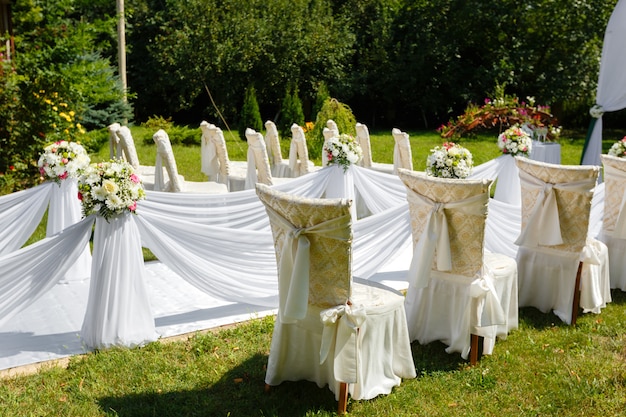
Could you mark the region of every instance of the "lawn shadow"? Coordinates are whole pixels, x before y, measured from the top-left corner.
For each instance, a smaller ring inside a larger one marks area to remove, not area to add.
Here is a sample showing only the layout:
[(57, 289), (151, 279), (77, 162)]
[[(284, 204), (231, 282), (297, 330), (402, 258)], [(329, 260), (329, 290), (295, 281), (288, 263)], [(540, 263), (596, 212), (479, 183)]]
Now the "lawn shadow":
[(103, 397), (99, 399), (99, 405), (104, 413), (113, 413), (120, 417), (159, 416), (279, 416), (302, 416), (336, 412), (337, 406), (334, 395), (327, 387), (318, 388), (316, 384), (307, 381), (285, 382), (265, 392), (265, 366), (267, 362), (267, 355), (256, 354), (224, 374), (217, 382), (207, 386), (198, 386), (187, 390), (163, 392), (148, 392), (118, 396)]
[(442, 342), (436, 341), (421, 346), (417, 341), (411, 344), (416, 371), (419, 379), (419, 375), (439, 371), (453, 371), (461, 369), (468, 365), (469, 361), (464, 360), (458, 352), (448, 353), (445, 350), (448, 346)]

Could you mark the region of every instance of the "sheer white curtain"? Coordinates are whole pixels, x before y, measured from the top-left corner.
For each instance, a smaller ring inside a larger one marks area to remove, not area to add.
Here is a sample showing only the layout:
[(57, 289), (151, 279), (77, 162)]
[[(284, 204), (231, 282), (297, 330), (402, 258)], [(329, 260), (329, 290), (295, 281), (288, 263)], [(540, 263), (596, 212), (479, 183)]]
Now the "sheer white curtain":
[(605, 33), (601, 59), (596, 99), (596, 106), (591, 110), (592, 116), (596, 121), (592, 120), (593, 130), (585, 145), (581, 164), (590, 165), (600, 165), (600, 156), (602, 152), (602, 113), (620, 110), (626, 107), (626, 73), (623, 69), (626, 65), (626, 0), (619, 0), (609, 20)]

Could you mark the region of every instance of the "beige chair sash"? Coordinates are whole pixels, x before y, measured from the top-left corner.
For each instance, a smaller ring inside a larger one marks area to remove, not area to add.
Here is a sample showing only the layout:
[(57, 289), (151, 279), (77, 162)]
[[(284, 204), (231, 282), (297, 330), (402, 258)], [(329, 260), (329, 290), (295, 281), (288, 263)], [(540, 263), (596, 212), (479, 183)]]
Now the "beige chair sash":
[(334, 347), (334, 367), (333, 369), (335, 380), (348, 383), (357, 383), (357, 370), (361, 368), (359, 352), (360, 352), (360, 340), (358, 337), (358, 331), (366, 319), (366, 311), (364, 306), (353, 306), (346, 304), (323, 310), (320, 314), (320, 318), (324, 326), (322, 336), (322, 341), (320, 351), (320, 365), (325, 362), (332, 348)]
[(266, 206), (268, 214), (272, 222), (285, 230), (286, 236), (282, 249), (278, 271), (279, 281), (279, 313), (283, 322), (287, 323), (303, 319), (306, 315), (308, 303), (310, 258), (310, 242), (306, 235), (317, 234), (329, 238), (347, 241), (351, 239), (351, 216), (347, 214), (306, 228), (300, 228), (295, 226), (271, 207)]
[[(622, 239), (626, 239), (626, 210), (624, 210), (626, 203), (626, 193), (623, 193), (622, 199), (619, 210), (617, 218), (613, 232), (610, 233), (612, 237)], [(610, 176), (614, 178), (623, 184), (626, 184), (626, 172), (609, 165), (605, 163), (604, 168), (605, 179)], [(604, 231), (608, 234), (610, 232)]]
[(489, 197), (485, 194), (476, 195), (466, 199), (447, 203), (439, 203), (417, 193), (411, 189), (407, 189), (407, 198), (411, 204), (418, 204), (424, 206), (431, 207), (424, 229), (415, 247), (409, 271), (409, 284), (419, 288), (427, 288), (430, 278), (435, 249), (437, 250), (437, 271), (452, 271), (451, 253), (447, 218), (444, 209), (460, 210), (468, 214), (485, 215), (487, 208), (485, 199)]
[(554, 190), (557, 189), (573, 192), (587, 192), (594, 187), (596, 181), (595, 178), (573, 182), (552, 184), (543, 181), (520, 169), (520, 177), (522, 188), (539, 189), (540, 193), (533, 209), (529, 215), (527, 225), (515, 242), (517, 246), (534, 247), (538, 245), (551, 246), (563, 244), (560, 225), (558, 206)]

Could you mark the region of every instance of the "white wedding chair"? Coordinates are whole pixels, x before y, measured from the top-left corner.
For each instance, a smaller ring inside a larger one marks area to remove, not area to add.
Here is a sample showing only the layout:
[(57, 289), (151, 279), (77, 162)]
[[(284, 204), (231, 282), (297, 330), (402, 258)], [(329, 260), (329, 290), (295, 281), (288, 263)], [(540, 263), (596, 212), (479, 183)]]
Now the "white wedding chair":
[(303, 128), (294, 122), (291, 127), (292, 137), (289, 154), (289, 165), (291, 173), (291, 176), (295, 178), (316, 170), (320, 168), (315, 166), (309, 158), (306, 138)]
[(393, 173), (397, 174), (398, 169), (401, 168), (409, 170), (413, 170), (412, 153), (408, 134), (396, 128), (392, 128), (392, 135), (394, 140)]
[(116, 148), (115, 152), (111, 151), (111, 158), (121, 159), (127, 161), (134, 168), (136, 173), (141, 177), (145, 187), (148, 189), (152, 187), (154, 183), (155, 167), (153, 166), (140, 165), (131, 131), (127, 126), (122, 126), (118, 123), (113, 123), (107, 127), (109, 134), (109, 138), (111, 149)]
[(229, 169), (230, 162), (228, 158), (228, 154), (223, 136), (217, 134), (217, 127), (214, 125), (205, 121), (201, 121), (200, 128), (202, 133), (201, 138), (201, 172), (207, 175), (208, 181), (212, 181), (228, 185)]
[(271, 172), (273, 177), (292, 177), (289, 164), (283, 161), (279, 134), (276, 126), (274, 122), (270, 120), (265, 122), (266, 134), (265, 139), (269, 161), (270, 162)]
[(626, 159), (608, 155), (600, 155), (604, 168), (604, 180), (605, 188), (603, 221), (599, 238), (607, 245), (609, 253), (610, 287), (626, 291), (626, 246)]
[[(229, 159), (226, 143), (223, 132), (219, 127), (209, 123), (205, 128), (206, 129), (209, 142), (214, 144), (214, 148), (208, 145), (206, 157), (214, 167), (210, 172), (218, 171), (217, 176), (210, 179), (227, 185), (229, 191), (239, 191), (245, 189), (245, 184), (248, 165), (248, 161), (233, 161)], [(214, 150), (215, 155), (211, 154)]]
[[(202, 182), (197, 182), (185, 181), (183, 177), (178, 174), (177, 167), (170, 140), (168, 135), (164, 130), (160, 129), (153, 135), (153, 139), (157, 147), (157, 153), (155, 165), (155, 171), (154, 190), (158, 191), (200, 193), (217, 194), (229, 192), (225, 184), (210, 181)], [(163, 167), (167, 172), (167, 179), (163, 172)]]
[(253, 189), (256, 183), (262, 183), (267, 185), (271, 185), (288, 182), (293, 178), (273, 178), (271, 170), (266, 145), (262, 134), (250, 128), (246, 128), (245, 135), (248, 143), (247, 166), (247, 173), (245, 181), (244, 189)]
[(323, 137), (324, 137), (324, 141), (322, 149), (322, 155), (321, 159), (322, 163), (322, 167), (324, 167), (328, 165), (328, 163), (324, 153), (324, 150), (329, 139), (334, 138), (332, 137), (338, 136), (338, 133), (334, 130), (327, 127), (324, 127), (322, 131)]
[(365, 281), (353, 281), (351, 270), (352, 251), (351, 202), (345, 199), (314, 199), (294, 196), (258, 183), (256, 189), (269, 217), (275, 244), (279, 285), (279, 307), (272, 338), (265, 381), (267, 389), (284, 381), (310, 380), (320, 387), (327, 385), (339, 401), (339, 414), (345, 413), (348, 393), (356, 400), (373, 398), (382, 394), (387, 394), (405, 378), (414, 378), (416, 374), (408, 334), (402, 294), (387, 287)]
[(577, 320), (579, 305), (586, 312), (599, 313), (611, 299), (608, 266), (608, 250), (605, 244), (589, 236), (588, 232), (591, 203), (599, 172), (599, 166), (574, 166), (550, 164), (516, 156), (516, 163), (519, 169), (522, 194), (522, 214), (521, 234), (515, 243), (519, 246), (517, 257), (519, 280), (519, 305), (535, 307), (546, 314), (551, 310), (565, 323), (575, 325)]
[(390, 174), (393, 173), (393, 165), (391, 164), (377, 163), (372, 161), (370, 135), (367, 125), (359, 123), (356, 123), (355, 127), (356, 129), (356, 138), (363, 152), (362, 158), (359, 162), (358, 165), (363, 167)]
[(515, 260), (505, 255), (484, 252), (484, 239), (491, 180), (463, 180), (431, 177), (422, 172), (411, 171), (400, 168), (397, 173), (407, 189), (414, 245), (414, 252), (408, 276), (409, 284), (405, 301), (410, 338), (424, 345), (438, 339), (448, 345), (446, 353), (459, 352), (464, 359), (470, 358), (470, 364), (476, 364), (479, 354), (479, 340), (483, 340), (482, 354), (492, 354), (496, 337), (505, 338), (510, 331), (518, 327), (517, 298), (517, 269)]

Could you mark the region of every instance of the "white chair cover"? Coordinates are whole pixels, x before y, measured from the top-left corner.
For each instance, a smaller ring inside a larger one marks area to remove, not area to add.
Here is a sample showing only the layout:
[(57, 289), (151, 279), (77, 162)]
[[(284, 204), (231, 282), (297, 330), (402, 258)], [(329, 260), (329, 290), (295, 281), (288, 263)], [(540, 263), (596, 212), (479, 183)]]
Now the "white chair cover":
[(294, 123), (291, 127), (292, 135), (292, 140), (290, 145), (289, 160), (289, 165), (291, 176), (295, 178), (315, 170), (315, 167), (309, 159), (308, 151), (305, 134), (301, 126)]
[(369, 399), (381, 394), (387, 394), (404, 379), (416, 376), (406, 328), (402, 295), (392, 290), (365, 283), (352, 283), (350, 267), (351, 237), (349, 202), (344, 199), (304, 199), (276, 191), (258, 183), (257, 192), (269, 215), (276, 246), (276, 256), (279, 267), (279, 292), (281, 301), (272, 339), (266, 377), (266, 384), (277, 385), (284, 381), (311, 380), (321, 387), (328, 385), (338, 399), (340, 382), (349, 383), (349, 392), (354, 399)]
[(491, 354), (496, 336), (505, 338), (510, 330), (517, 328), (518, 323), (516, 298), (517, 278), (515, 260), (504, 255), (490, 254), (484, 257), (483, 246), (485, 225), (491, 180), (454, 180), (429, 177), (423, 173), (399, 169), (398, 175), (406, 186), (413, 227), (414, 245), (413, 259), (408, 272), (409, 287), (405, 301), (411, 340), (418, 340), (422, 345), (438, 339), (448, 344), (447, 352), (460, 352), (463, 358), (467, 358), (470, 350), (470, 334), (486, 337), (483, 354)]
[(395, 143), (394, 147), (393, 166), (393, 173), (397, 174), (398, 169), (401, 168), (409, 170), (413, 170), (412, 154), (409, 140), (409, 136), (407, 133), (403, 132), (396, 128), (392, 128), (392, 133)]
[(326, 156), (325, 158), (324, 150), (326, 146), (327, 141), (332, 138), (339, 135), (338, 134), (335, 130), (325, 127), (322, 132), (323, 134), (324, 139), (324, 143), (322, 148), (322, 152), (321, 159), (323, 168), (324, 167), (328, 165), (328, 162)]
[(201, 146), (201, 156), (202, 172), (206, 174), (209, 181), (213, 181), (228, 185), (229, 169), (230, 162), (228, 156), (225, 140), (221, 131), (218, 127), (203, 120), (200, 126), (202, 131)]
[[(154, 187), (155, 191), (179, 192), (199, 193), (220, 194), (228, 192), (228, 188), (225, 184), (211, 181), (199, 182), (185, 181), (183, 177), (178, 174), (177, 167), (169, 137), (165, 131), (160, 129), (153, 135), (153, 139), (157, 147), (157, 155), (155, 165), (155, 174)], [(169, 179), (167, 182), (163, 173), (163, 165), (165, 165)]]
[(365, 125), (357, 122), (355, 126), (356, 130), (356, 138), (362, 150), (363, 154), (361, 159), (357, 165), (367, 168), (372, 168), (372, 157), (371, 152), (370, 137), (368, 127)]
[(262, 135), (252, 129), (247, 128), (245, 133), (248, 143), (248, 152), (247, 157), (248, 167), (245, 185), (245, 189), (252, 189), (255, 185), (258, 182), (269, 185), (273, 185), (273, 181), (266, 145)]
[(608, 266), (608, 248), (601, 242), (588, 236), (591, 202), (599, 170), (597, 166), (566, 166), (539, 162), (517, 157), (516, 162), (519, 168), (522, 191), (522, 231), (516, 243), (519, 247), (517, 256), (519, 279), (519, 306), (534, 306), (544, 313), (552, 310), (564, 323), (571, 324), (576, 275), (579, 262), (583, 262), (580, 305), (584, 312), (599, 313), (611, 299)]
[(119, 123), (113, 123), (107, 127), (109, 134), (109, 150), (111, 159), (123, 159), (124, 157), (119, 139), (116, 133), (121, 126)]
[(141, 239), (136, 224), (131, 221), (132, 214), (126, 213), (107, 219), (97, 216), (94, 236), (93, 263), (87, 308), (81, 331), (81, 336), (88, 347), (98, 349), (116, 346), (135, 347), (158, 339), (145, 285), (145, 269), (141, 247)]
[(608, 247), (609, 255), (610, 283), (611, 288), (617, 288), (626, 291), (626, 251), (626, 202), (626, 159), (607, 155), (600, 155), (604, 168), (604, 181), (606, 194), (605, 199), (602, 227), (599, 237)]
[(266, 133), (265, 140), (267, 147), (268, 158), (271, 166), (271, 173), (273, 177), (292, 177), (291, 172), (290, 165), (283, 161), (280, 143), (280, 139), (277, 128), (274, 122), (270, 120), (265, 122)]

